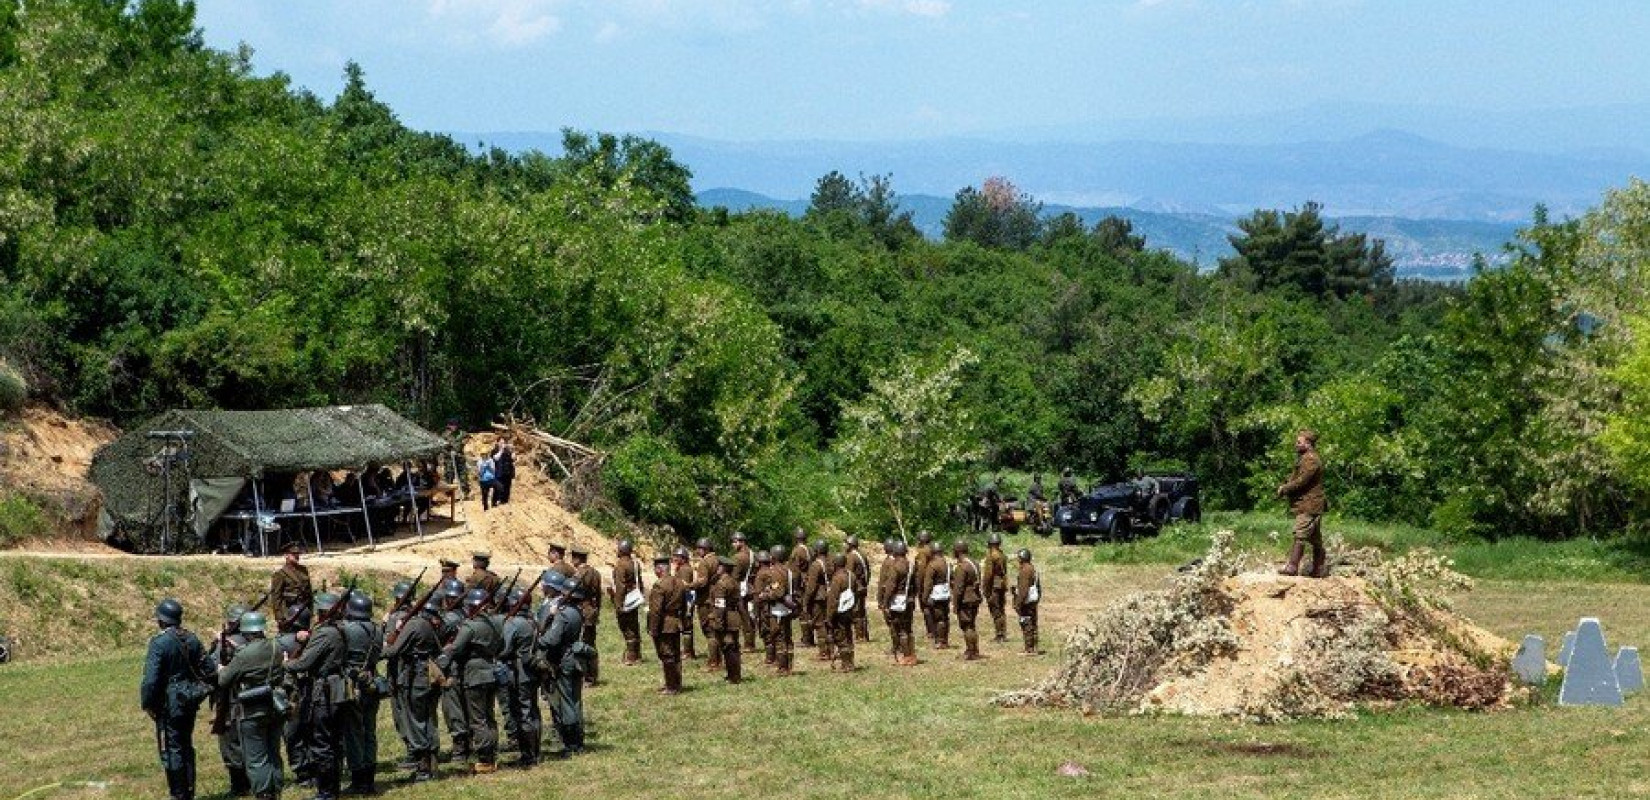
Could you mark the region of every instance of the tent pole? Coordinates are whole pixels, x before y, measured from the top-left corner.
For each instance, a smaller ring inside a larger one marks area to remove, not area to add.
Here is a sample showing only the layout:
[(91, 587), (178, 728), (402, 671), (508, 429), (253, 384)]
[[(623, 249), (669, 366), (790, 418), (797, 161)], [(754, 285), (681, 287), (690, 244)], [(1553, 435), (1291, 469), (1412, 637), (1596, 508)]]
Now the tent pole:
[(410, 462), (403, 461), (404, 476), (409, 492), (409, 500), (411, 504), (411, 513), (414, 519), (418, 535), (421, 542), (424, 540), (424, 534), (416, 502), (416, 494), (411, 476)]
[(317, 545), (317, 554), (324, 554), (324, 549), (319, 528), (317, 516), (315, 512), (316, 496), (313, 471), (311, 471), (306, 479), (307, 485), (306, 493), (308, 500), (308, 509)]
[[(253, 526), (257, 534), (260, 548), (259, 557), (268, 556), (267, 538), (261, 523), (262, 510), (261, 505), (261, 496), (259, 488), (261, 484), (261, 477), (253, 479), (252, 488), (254, 496), (255, 514), (253, 521)], [(249, 540), (246, 544), (250, 544)]]
[(368, 508), (368, 500), (365, 492), (364, 473), (358, 473), (356, 485), (359, 487), (359, 492), (362, 502), (362, 510), (366, 533), (369, 540), (369, 550), (375, 550), (375, 542), (373, 536), (370, 515)]

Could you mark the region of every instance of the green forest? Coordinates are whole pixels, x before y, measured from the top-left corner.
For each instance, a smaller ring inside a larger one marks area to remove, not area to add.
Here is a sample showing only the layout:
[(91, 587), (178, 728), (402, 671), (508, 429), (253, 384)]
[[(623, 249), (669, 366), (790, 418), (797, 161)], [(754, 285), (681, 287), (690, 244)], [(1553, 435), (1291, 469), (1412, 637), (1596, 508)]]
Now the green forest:
[(1232, 242), (1238, 255), (1203, 273), (1136, 236), (1125, 221), (1054, 216), (1002, 177), (959, 189), (941, 241), (924, 240), (901, 212), (892, 176), (821, 175), (804, 218), (696, 206), (688, 167), (655, 141), (568, 130), (561, 155), (480, 149), (404, 126), (353, 65), (337, 98), (323, 98), (252, 71), (251, 54), (204, 47), (190, 5), (172, 0), (9, 0), (0, 4), (0, 394), (20, 395), (125, 425), (172, 406), (250, 408), (381, 402), (433, 428), (452, 416), (476, 428), (508, 412), (608, 452), (600, 490), (628, 516), (691, 536), (747, 531), (760, 540), (826, 519), (879, 539), (896, 526), (937, 525), (982, 471), (1059, 472), (1112, 480), (1152, 467), (1196, 470), (1209, 508), (1267, 508), (1300, 426), (1319, 430), (1335, 514), (1415, 524), (1463, 537), (1643, 535), (1650, 501), (1650, 185), (1627, 177), (1581, 218), (1553, 220), (1538, 208), (1506, 268), (1480, 269), (1464, 286), (1397, 281), (1380, 242), (1335, 230), (1312, 203), (1253, 212)]

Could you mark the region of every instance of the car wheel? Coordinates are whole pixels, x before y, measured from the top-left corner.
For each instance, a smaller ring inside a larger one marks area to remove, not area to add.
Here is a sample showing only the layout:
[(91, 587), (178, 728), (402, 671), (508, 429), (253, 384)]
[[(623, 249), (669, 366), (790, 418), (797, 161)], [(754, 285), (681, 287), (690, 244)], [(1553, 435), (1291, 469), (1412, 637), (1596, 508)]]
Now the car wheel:
[(1201, 522), (1201, 512), (1198, 502), (1195, 498), (1187, 497), (1181, 499), (1174, 504), (1171, 514), (1174, 519), (1194, 523)]
[(1130, 537), (1132, 531), (1127, 516), (1120, 512), (1112, 511), (1105, 524), (1106, 538), (1111, 541), (1118, 542), (1124, 541)]
[(1171, 502), (1168, 496), (1160, 493), (1151, 498), (1148, 505), (1148, 517), (1155, 526), (1161, 526), (1169, 519), (1171, 510)]
[(1073, 545), (1077, 544), (1075, 532), (1067, 528), (1060, 528), (1060, 541), (1062, 545)]

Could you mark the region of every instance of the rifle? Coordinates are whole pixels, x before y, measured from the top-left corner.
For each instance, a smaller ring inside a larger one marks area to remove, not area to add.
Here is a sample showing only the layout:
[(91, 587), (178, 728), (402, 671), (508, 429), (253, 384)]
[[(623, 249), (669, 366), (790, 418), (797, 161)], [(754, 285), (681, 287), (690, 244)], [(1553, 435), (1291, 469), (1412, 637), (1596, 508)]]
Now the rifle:
[(407, 601), (417, 593), (418, 587), (427, 571), (428, 567), (427, 564), (416, 577), (409, 587), (407, 592), (402, 597), (397, 598), (389, 613), (391, 617), (405, 608), (406, 609)]
[[(440, 588), (440, 582), (435, 582), (419, 601), (414, 611), (398, 621), (395, 627), (386, 640), (386, 646), (393, 645), (407, 623), (411, 619), (432, 600), (435, 594)], [(413, 592), (409, 591), (407, 596), (411, 596)]]
[[(352, 578), (347, 584), (343, 593), (339, 595), (334, 605), (322, 614), (312, 627), (316, 629), (334, 623), (339, 620), (348, 604), (348, 600), (355, 590), (358, 579)], [(303, 653), (307, 646), (308, 638), (300, 641), (296, 650), (291, 657), (295, 659)]]

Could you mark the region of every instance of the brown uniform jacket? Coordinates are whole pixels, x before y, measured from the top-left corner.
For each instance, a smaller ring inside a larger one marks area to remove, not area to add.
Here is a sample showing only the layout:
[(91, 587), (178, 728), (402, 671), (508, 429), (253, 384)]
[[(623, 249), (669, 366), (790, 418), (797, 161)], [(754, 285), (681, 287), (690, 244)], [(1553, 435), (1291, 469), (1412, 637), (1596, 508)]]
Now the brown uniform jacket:
[(794, 546), (791, 552), (789, 563), (790, 568), (796, 572), (799, 576), (806, 573), (809, 563), (812, 559), (812, 553), (810, 548), (804, 544), (798, 544)]
[(622, 613), (624, 598), (633, 590), (640, 588), (642, 584), (641, 567), (640, 560), (633, 557), (620, 555), (615, 561), (612, 571), (612, 583), (610, 591), (610, 596), (614, 602), (616, 613)]
[(576, 569), (567, 559), (563, 558), (550, 566), (549, 568), (558, 572), (565, 578), (573, 580), (576, 576)]
[[(783, 602), (787, 595), (794, 595), (797, 589), (796, 573), (787, 565), (777, 564), (770, 567), (765, 573), (761, 590), (763, 600), (770, 605)], [(793, 601), (799, 600), (793, 596)]]
[(977, 563), (966, 557), (958, 557), (952, 575), (953, 584), (952, 589), (953, 601), (958, 608), (979, 605), (983, 600), (980, 569)]
[(471, 590), (478, 587), (483, 588), (490, 594), (496, 591), (501, 584), (501, 579), (497, 574), (488, 569), (478, 568), (473, 568), (466, 582), (466, 590)]
[(845, 568), (836, 572), (829, 580), (826, 593), (827, 610), (829, 614), (840, 616), (852, 613), (852, 607), (846, 612), (839, 611), (838, 601), (844, 591), (853, 592), (856, 582), (851, 569)]
[(694, 571), (694, 587), (697, 593), (697, 605), (703, 610), (710, 602), (711, 590), (714, 586), (716, 579), (716, 572), (719, 562), (719, 557), (713, 552), (709, 552), (697, 561)]
[(677, 581), (681, 583), (685, 599), (687, 592), (697, 591), (695, 587), (696, 583), (695, 573), (691, 561), (687, 561), (673, 568), (673, 575)]
[[(1022, 562), (1019, 566), (1014, 594), (1014, 605), (1023, 612), (1027, 608), (1033, 604), (1028, 601), (1028, 592), (1032, 585), (1040, 583), (1040, 575), (1034, 566), (1027, 562)], [(1040, 595), (1042, 590), (1039, 584), (1038, 589)]]
[(920, 587), (920, 598), (924, 604), (931, 604), (933, 586), (950, 583), (950, 568), (949, 563), (944, 557), (931, 557), (919, 573)]
[(755, 591), (755, 574), (756, 570), (751, 551), (747, 548), (738, 551), (733, 555), (736, 565), (732, 571), (735, 581), (745, 586), (747, 595)]
[(1279, 495), (1289, 500), (1291, 513), (1298, 515), (1311, 515), (1326, 513), (1327, 503), (1323, 485), (1323, 469), (1321, 460), (1316, 451), (1308, 451), (1298, 456), (1294, 469), (1289, 478), (1278, 490)]
[(855, 591), (862, 593), (866, 591), (871, 582), (871, 569), (868, 559), (857, 550), (849, 550), (846, 557), (847, 567), (853, 574), (855, 582)]
[(270, 586), (270, 597), (272, 605), (278, 615), (277, 620), (283, 623), (294, 616), (294, 611), (299, 607), (310, 607), (313, 601), (313, 590), (307, 567), (301, 564), (295, 565), (284, 565), (273, 573)]
[(686, 588), (682, 581), (667, 572), (655, 582), (648, 596), (648, 630), (652, 637), (682, 633), (686, 609)]
[(737, 580), (730, 574), (725, 574), (718, 578), (713, 578), (705, 611), (705, 622), (707, 630), (714, 631), (732, 630), (738, 626), (730, 615), (735, 613), (740, 599)]
[(809, 602), (820, 602), (824, 597), (829, 581), (829, 569), (824, 557), (814, 559), (808, 566), (804, 580), (803, 595), (804, 599)]
[(893, 598), (901, 594), (907, 595), (907, 611), (912, 610), (914, 598), (911, 596), (919, 590), (919, 584), (914, 569), (905, 555), (890, 557), (884, 562), (885, 578), (879, 594), (880, 603), (885, 609), (892, 602)]
[(984, 589), (988, 591), (1005, 591), (1008, 583), (1008, 565), (1006, 557), (1000, 548), (991, 548), (984, 559), (981, 578)]
[(597, 625), (601, 606), (602, 586), (599, 570), (588, 562), (577, 567), (575, 578), (584, 593), (584, 598), (578, 602), (585, 628)]

